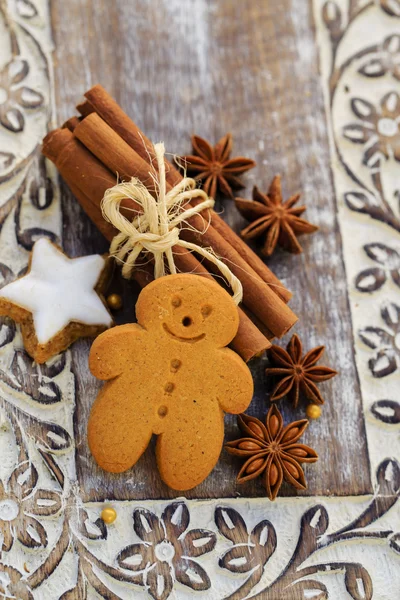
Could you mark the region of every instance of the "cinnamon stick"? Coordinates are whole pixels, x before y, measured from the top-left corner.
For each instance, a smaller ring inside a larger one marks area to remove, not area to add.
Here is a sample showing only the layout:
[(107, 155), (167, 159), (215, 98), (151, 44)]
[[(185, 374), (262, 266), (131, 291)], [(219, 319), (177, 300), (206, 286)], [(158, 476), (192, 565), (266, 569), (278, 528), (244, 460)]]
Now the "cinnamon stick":
[(247, 307), (243, 305), (243, 310), (250, 320), (255, 324), (258, 329), (268, 340), (272, 341), (275, 337), (269, 329), (250, 311)]
[[(99, 83), (85, 93), (88, 102), (78, 105), (82, 115), (86, 116), (90, 110), (95, 110), (110, 127), (130, 146), (135, 150), (140, 157), (147, 161), (154, 158), (153, 144)], [(286, 302), (293, 296), (263, 262), (217, 213), (211, 210), (211, 224), (250, 266), (271, 288), (278, 295)], [(173, 188), (183, 177), (176, 168), (166, 160), (166, 180)]]
[(93, 107), (89, 101), (86, 100), (76, 105), (76, 108), (81, 115), (81, 116), (85, 117), (89, 115), (90, 113), (94, 112), (94, 108)]
[[(114, 174), (124, 180), (129, 180), (133, 176), (141, 180), (144, 185), (153, 193), (155, 193), (153, 180), (150, 175), (150, 165), (129, 146), (96, 112), (90, 114), (79, 123), (74, 129), (73, 134)], [(172, 189), (169, 184), (168, 189)]]
[[(188, 229), (183, 232), (184, 238), (191, 242), (204, 246), (210, 246), (241, 281), (243, 285), (243, 302), (267, 327), (276, 337), (282, 337), (296, 322), (297, 318), (291, 310), (281, 299), (258, 275), (232, 246), (226, 243), (223, 236), (210, 225), (209, 227), (201, 215), (195, 215), (188, 221), (195, 229)], [(149, 180), (149, 164), (141, 157), (108, 125), (96, 113), (92, 113), (81, 121), (74, 131), (74, 135), (100, 160), (113, 172), (127, 178), (135, 175), (146, 185)], [(171, 189), (170, 183), (167, 189)]]
[[(52, 132), (44, 139), (42, 151), (45, 156), (54, 162), (63, 177), (87, 214), (107, 239), (111, 241), (117, 232), (111, 224), (104, 220), (101, 212), (100, 203), (105, 191), (115, 183), (115, 179), (111, 174), (72, 134), (68, 129), (60, 129)], [(246, 362), (256, 355), (260, 354), (271, 345), (269, 341), (258, 329), (241, 309), (239, 309), (239, 331), (231, 344)], [(193, 255), (181, 247), (175, 246), (173, 250), (177, 267), (184, 272), (193, 272), (212, 277)], [(151, 273), (144, 266), (134, 272), (133, 277), (142, 288), (152, 280)]]
[(62, 128), (66, 128), (70, 130), (72, 132), (79, 123), (80, 121), (79, 117), (75, 116), (72, 117), (63, 123)]
[(87, 215), (92, 221), (100, 232), (107, 240), (111, 241), (117, 232), (116, 230), (109, 222), (105, 221), (100, 212), (98, 205), (94, 204), (90, 198), (85, 194), (71, 181), (67, 181), (68, 186), (79, 203)]

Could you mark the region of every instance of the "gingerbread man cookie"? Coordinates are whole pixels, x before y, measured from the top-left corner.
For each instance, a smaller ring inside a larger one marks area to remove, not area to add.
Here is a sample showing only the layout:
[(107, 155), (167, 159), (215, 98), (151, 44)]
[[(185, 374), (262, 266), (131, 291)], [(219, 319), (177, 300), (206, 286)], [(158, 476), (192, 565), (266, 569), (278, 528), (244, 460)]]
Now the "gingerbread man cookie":
[(113, 325), (113, 320), (106, 307), (102, 292), (108, 282), (111, 270), (110, 261), (99, 255), (94, 255), (70, 259), (55, 245), (46, 238), (42, 238), (35, 243), (30, 257), (27, 274), (2, 288), (0, 292), (0, 315), (7, 315), (20, 324), (25, 349), (37, 363), (43, 363), (66, 348), (78, 338), (96, 335)]
[(253, 384), (251, 373), (240, 357), (227, 346), (235, 336), (239, 324), (237, 308), (230, 296), (214, 281), (190, 274), (178, 274), (160, 278), (151, 283), (141, 292), (136, 307), (137, 324), (127, 324), (102, 333), (93, 343), (89, 359), (90, 370), (97, 378), (107, 381), (93, 404), (88, 425), (88, 438), (90, 449), (97, 463), (108, 472), (123, 472), (135, 464), (147, 447), (153, 434), (158, 435), (156, 448), (157, 462), (161, 477), (168, 486), (177, 490), (191, 489), (207, 477), (217, 462), (222, 448), (224, 433), (224, 412), (238, 414), (246, 410), (252, 398)]

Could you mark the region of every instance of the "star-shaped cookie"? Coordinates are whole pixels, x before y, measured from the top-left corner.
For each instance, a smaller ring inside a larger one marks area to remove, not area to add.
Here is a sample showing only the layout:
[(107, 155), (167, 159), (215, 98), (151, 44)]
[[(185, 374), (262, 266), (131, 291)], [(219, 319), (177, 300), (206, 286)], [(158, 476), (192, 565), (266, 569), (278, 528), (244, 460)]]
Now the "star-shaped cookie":
[(25, 348), (36, 362), (43, 363), (66, 348), (80, 337), (95, 336), (111, 326), (113, 322), (101, 294), (109, 278), (110, 270), (110, 262), (100, 255), (93, 255), (71, 259), (47, 239), (43, 238), (35, 243), (31, 254), (27, 274), (2, 288), (0, 292), (0, 315), (8, 316), (20, 324)]

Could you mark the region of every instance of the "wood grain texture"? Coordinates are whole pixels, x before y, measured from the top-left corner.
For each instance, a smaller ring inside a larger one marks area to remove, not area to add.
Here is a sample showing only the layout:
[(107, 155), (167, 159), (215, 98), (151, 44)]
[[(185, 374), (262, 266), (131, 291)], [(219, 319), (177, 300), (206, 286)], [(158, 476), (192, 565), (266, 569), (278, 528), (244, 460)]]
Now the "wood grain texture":
[[(253, 183), (265, 191), (275, 173), (282, 173), (284, 192), (288, 195), (301, 189), (307, 207), (307, 218), (321, 227), (320, 233), (303, 239), (304, 253), (298, 257), (279, 252), (267, 263), (295, 295), (290, 305), (301, 319), (295, 330), (302, 337), (306, 349), (321, 343), (327, 344), (325, 363), (340, 370), (340, 376), (320, 386), (326, 399), (321, 420), (311, 423), (303, 441), (318, 450), (320, 462), (307, 468), (308, 495), (357, 495), (372, 491), (359, 387), (354, 363), (351, 325), (341, 247), (331, 180), (325, 118), (311, 14), (309, 3), (285, 0), (280, 3), (220, 0), (195, 0), (190, 2), (154, 0), (150, 3), (97, 0), (54, 0), (51, 5), (56, 52), (55, 66), (58, 124), (70, 117), (84, 90), (100, 81), (154, 142), (163, 139), (169, 152), (188, 153), (190, 134), (195, 132), (213, 142), (230, 130), (234, 136), (234, 153), (251, 157), (259, 164), (245, 179), (247, 186), (242, 197), (249, 197)], [(84, 500), (173, 497), (174, 493), (161, 484), (155, 466), (154, 451), (150, 447), (136, 467), (125, 475), (112, 476), (97, 469), (86, 446), (86, 426), (89, 410), (100, 386), (86, 369), (89, 342), (80, 342), (73, 347), (74, 370), (77, 377), (77, 410), (75, 422), (78, 476)], [(66, 251), (74, 255), (105, 251), (105, 243), (68, 192), (64, 189), (64, 243)], [(186, 495), (190, 497), (256, 496), (264, 494), (261, 483), (253, 482), (239, 488), (234, 482), (239, 463), (224, 452), (215, 470), (205, 483)], [(257, 394), (249, 412), (262, 419), (268, 407), (262, 360), (253, 364)], [(123, 284), (118, 280), (114, 286), (124, 286), (125, 309), (121, 320), (132, 320), (135, 284)], [(229, 199), (219, 204), (227, 221), (238, 230), (244, 223)], [(303, 417), (304, 403), (296, 412), (284, 403), (280, 404), (286, 420)], [(233, 439), (237, 433), (234, 417), (226, 417), (226, 438)], [(292, 490), (284, 488), (282, 493), (293, 494)]]

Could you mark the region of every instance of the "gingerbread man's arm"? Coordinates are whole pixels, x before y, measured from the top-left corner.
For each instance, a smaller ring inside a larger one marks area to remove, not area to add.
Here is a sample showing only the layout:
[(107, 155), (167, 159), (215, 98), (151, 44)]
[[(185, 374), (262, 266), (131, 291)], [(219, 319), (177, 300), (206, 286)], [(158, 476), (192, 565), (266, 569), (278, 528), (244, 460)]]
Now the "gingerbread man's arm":
[(143, 339), (146, 334), (145, 330), (137, 324), (125, 324), (127, 325), (118, 326), (108, 330), (103, 333), (96, 338), (92, 345), (89, 356), (89, 367), (92, 374), (99, 379), (104, 380), (113, 379), (122, 373), (125, 369), (129, 360), (140, 352)]
[(216, 389), (217, 398), (222, 409), (227, 413), (238, 414), (245, 411), (248, 407), (252, 399), (254, 389), (252, 376), (250, 370), (241, 358), (234, 352), (228, 348), (224, 348), (217, 351), (217, 357), (213, 369), (215, 372), (217, 382)]

